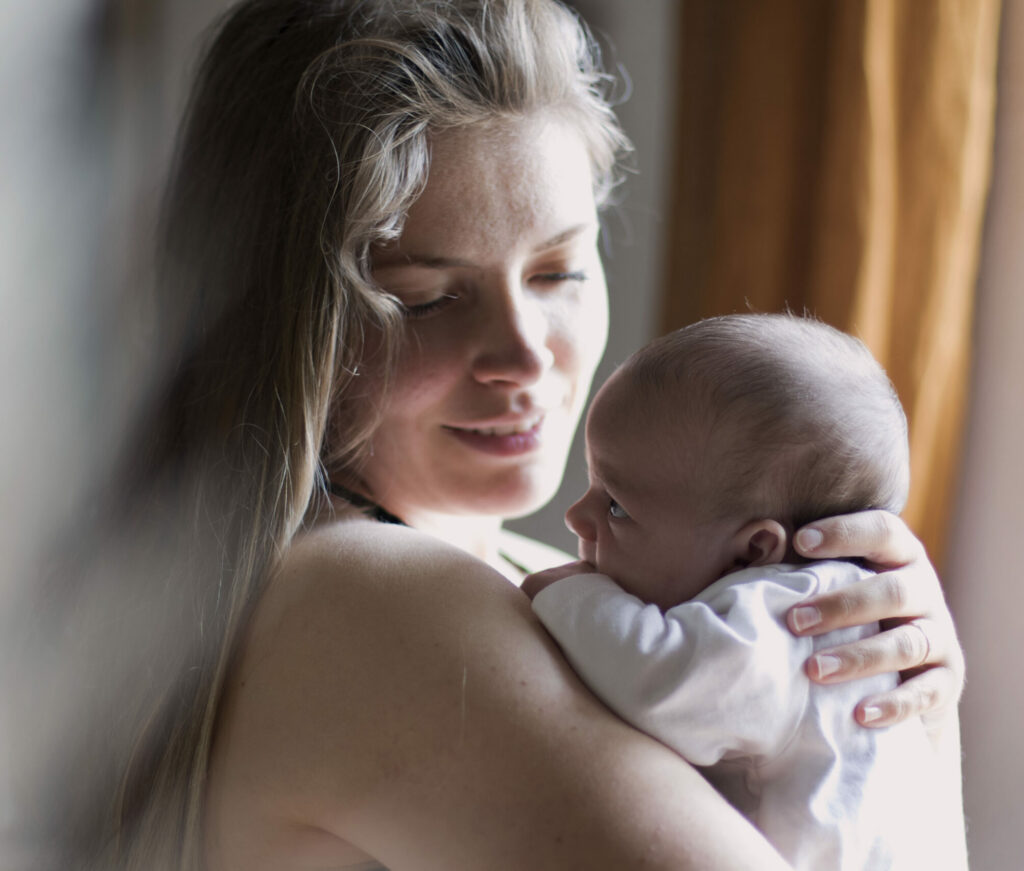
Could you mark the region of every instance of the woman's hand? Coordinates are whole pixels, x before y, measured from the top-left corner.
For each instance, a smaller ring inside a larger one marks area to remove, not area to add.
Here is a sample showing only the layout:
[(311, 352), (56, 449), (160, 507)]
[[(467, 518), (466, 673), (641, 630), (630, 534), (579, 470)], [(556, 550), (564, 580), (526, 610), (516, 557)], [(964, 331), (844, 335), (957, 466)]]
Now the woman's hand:
[(809, 678), (820, 683), (833, 683), (886, 672), (899, 671), (904, 680), (895, 690), (861, 700), (854, 713), (860, 724), (873, 727), (887, 726), (919, 714), (932, 731), (944, 727), (955, 711), (964, 681), (964, 659), (937, 575), (920, 544), (900, 518), (881, 510), (819, 520), (799, 530), (795, 538), (796, 551), (811, 559), (862, 557), (878, 574), (843, 589), (812, 598), (791, 609), (786, 618), (795, 635), (818, 635), (835, 629), (880, 620), (883, 632), (866, 639), (817, 653), (806, 662)]

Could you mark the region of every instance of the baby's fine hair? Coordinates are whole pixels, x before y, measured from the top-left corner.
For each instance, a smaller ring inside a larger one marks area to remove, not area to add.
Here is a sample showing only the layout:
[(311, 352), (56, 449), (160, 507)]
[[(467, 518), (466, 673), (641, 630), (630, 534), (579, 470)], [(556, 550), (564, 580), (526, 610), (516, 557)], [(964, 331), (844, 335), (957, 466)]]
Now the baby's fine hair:
[(775, 519), (795, 529), (818, 518), (876, 508), (898, 513), (904, 507), (909, 487), (909, 456), (906, 417), (887, 374), (861, 341), (812, 318), (783, 314), (739, 314), (706, 319), (659, 338), (633, 355), (623, 366), (645, 399), (658, 402), (672, 424), (688, 427), (707, 448), (695, 480), (708, 510), (720, 517), (742, 513)]

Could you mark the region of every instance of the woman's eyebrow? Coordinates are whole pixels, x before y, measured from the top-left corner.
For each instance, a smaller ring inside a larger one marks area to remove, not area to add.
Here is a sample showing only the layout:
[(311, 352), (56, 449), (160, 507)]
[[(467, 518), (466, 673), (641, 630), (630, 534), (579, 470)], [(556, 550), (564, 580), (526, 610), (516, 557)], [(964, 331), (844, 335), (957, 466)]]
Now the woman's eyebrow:
[(372, 267), (374, 271), (392, 268), (400, 268), (410, 266), (431, 269), (464, 268), (476, 268), (476, 264), (464, 259), (452, 257), (423, 255), (399, 253), (395, 252), (389, 256), (385, 255), (382, 260), (374, 263)]
[[(390, 251), (383, 250), (373, 265), (374, 271), (392, 268), (400, 268), (410, 266), (431, 269), (466, 268), (479, 268), (478, 264), (462, 258)], [(531, 253), (535, 254), (555, 248), (591, 230), (596, 229), (596, 224), (588, 222), (575, 225), (538, 244), (531, 249)]]
[(532, 249), (533, 254), (548, 250), (563, 244), (590, 230), (596, 230), (596, 223), (588, 222), (575, 225), (561, 232), (539, 244)]

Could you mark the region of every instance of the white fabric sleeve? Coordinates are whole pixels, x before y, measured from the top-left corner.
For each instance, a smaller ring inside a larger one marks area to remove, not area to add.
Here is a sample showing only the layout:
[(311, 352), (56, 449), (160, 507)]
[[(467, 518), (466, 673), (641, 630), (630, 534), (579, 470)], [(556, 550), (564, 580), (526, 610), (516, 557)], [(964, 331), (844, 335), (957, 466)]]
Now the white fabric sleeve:
[(760, 568), (737, 573), (713, 585), (699, 597), (664, 612), (625, 592), (606, 576), (597, 574), (578, 575), (558, 581), (538, 593), (532, 607), (582, 679), (619, 716), (677, 751), (693, 764), (706, 765), (737, 756), (774, 757), (784, 749), (793, 736), (807, 701), (809, 682), (802, 665), (812, 650), (812, 639), (793, 637), (781, 619), (787, 608), (816, 590), (817, 580), (812, 574)]

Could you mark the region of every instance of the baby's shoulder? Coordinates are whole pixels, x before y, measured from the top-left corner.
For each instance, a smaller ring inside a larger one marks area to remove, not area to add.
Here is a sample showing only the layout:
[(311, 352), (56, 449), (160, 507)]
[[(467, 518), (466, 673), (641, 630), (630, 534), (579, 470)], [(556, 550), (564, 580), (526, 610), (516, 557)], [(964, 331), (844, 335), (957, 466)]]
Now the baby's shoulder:
[(726, 575), (700, 593), (694, 600), (708, 604), (752, 601), (767, 604), (775, 603), (782, 607), (809, 596), (827, 592), (854, 583), (872, 573), (853, 562), (837, 560), (828, 560), (798, 564), (777, 564), (747, 568)]
[(859, 562), (850, 560), (823, 560), (801, 564), (780, 566), (780, 576), (784, 578), (812, 577), (816, 585), (815, 593), (823, 593), (850, 585), (872, 575), (872, 571), (862, 566)]

